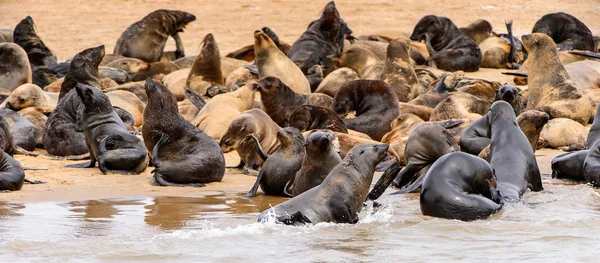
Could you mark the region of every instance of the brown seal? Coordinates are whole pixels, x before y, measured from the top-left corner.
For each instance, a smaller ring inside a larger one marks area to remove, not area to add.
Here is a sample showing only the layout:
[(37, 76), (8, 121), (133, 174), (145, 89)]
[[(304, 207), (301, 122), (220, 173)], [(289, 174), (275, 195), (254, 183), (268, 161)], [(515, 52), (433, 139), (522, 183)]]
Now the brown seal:
[(326, 132), (318, 131), (309, 135), (306, 139), (306, 153), (300, 169), (295, 176), (292, 186), (292, 196), (297, 196), (306, 191), (316, 186), (320, 185), (332, 169), (342, 162), (342, 159), (335, 149), (334, 142), (336, 138), (334, 134)]
[(52, 69), (58, 65), (57, 60), (53, 53), (45, 44), (36, 33), (34, 21), (30, 16), (28, 16), (20, 21), (15, 28), (13, 35), (14, 42), (23, 48), (26, 52), (31, 66), (32, 76), (32, 83), (42, 87), (48, 85), (53, 82), (58, 78)]
[(128, 91), (122, 90), (114, 90), (106, 93), (111, 103), (114, 107), (118, 107), (126, 111), (132, 115), (133, 119), (133, 126), (138, 127), (143, 124), (143, 114), (146, 104), (139, 99), (134, 93)]
[(506, 34), (496, 34), (496, 33), (479, 44), (482, 54), (482, 62), (481, 67), (490, 68), (497, 68), (518, 69), (524, 62), (527, 57), (527, 54), (520, 40), (512, 35), (512, 20), (505, 21), (508, 33)]
[(152, 162), (155, 167), (153, 173), (154, 183), (161, 186), (201, 186), (205, 183), (222, 181), (225, 171), (225, 161), (223, 153), (215, 141), (181, 116), (178, 112), (175, 96), (165, 87), (148, 78), (145, 87), (149, 100), (144, 112), (144, 122), (142, 133), (146, 147), (149, 151), (152, 150)]
[(419, 124), (425, 121), (413, 114), (407, 113), (403, 113), (395, 119), (391, 124), (392, 130), (385, 135), (382, 139), (381, 142), (389, 145), (389, 151), (391, 156), (395, 157), (398, 162), (403, 163), (407, 163), (404, 157), (406, 142), (411, 131)]
[(303, 105), (296, 108), (290, 115), (288, 123), (289, 127), (294, 127), (304, 132), (305, 131), (317, 129), (326, 129), (337, 132), (348, 133), (346, 126), (341, 118), (334, 112), (331, 109), (317, 106), (307, 105)]
[(315, 91), (315, 93), (322, 93), (334, 97), (340, 87), (347, 83), (351, 81), (360, 79), (358, 74), (355, 70), (346, 67), (342, 67), (335, 70), (326, 76), (319, 85)]
[(527, 110), (534, 109), (546, 112), (550, 115), (550, 118), (568, 118), (578, 122), (583, 125), (587, 124), (590, 118), (594, 113), (593, 105), (589, 97), (578, 88), (571, 80), (564, 67), (560, 62), (557, 56), (557, 49), (556, 45), (550, 37), (544, 34), (538, 33), (522, 36), (523, 43), (529, 54), (528, 80), (529, 86), (529, 93), (527, 103)]
[(452, 119), (459, 119), (466, 118), (472, 120), (477, 120), (489, 110), (490, 103), (475, 96), (467, 93), (455, 93), (440, 102), (434, 109), (433, 113), (431, 114), (430, 121), (440, 121)]
[(389, 85), (395, 93), (400, 102), (407, 102), (426, 92), (428, 87), (422, 86), (419, 82), (416, 74), (410, 61), (410, 45), (411, 41), (408, 39), (399, 39), (401, 38), (392, 40), (387, 49), (387, 58), (380, 78)]
[(342, 53), (339, 60), (340, 67), (347, 67), (352, 69), (357, 72), (361, 79), (366, 79), (377, 80), (381, 79), (381, 74), (385, 65), (385, 63), (373, 53), (367, 49), (363, 47), (359, 46), (353, 46)]
[(466, 35), (478, 45), (482, 42), (488, 38), (492, 36), (492, 25), (486, 20), (482, 19), (478, 19), (467, 26), (468, 27), (459, 28), (460, 31)]
[(405, 113), (410, 113), (416, 115), (420, 118), (426, 121), (430, 119), (431, 114), (433, 113), (433, 109), (425, 106), (411, 104), (407, 103), (399, 102), (399, 107), (400, 111), (403, 115)]
[(309, 105), (326, 107), (330, 107), (334, 99), (324, 94), (307, 94), (297, 93), (278, 78), (273, 76), (268, 76), (260, 79), (259, 78), (258, 85), (253, 85), (252, 87), (260, 92), (262, 105), (264, 108), (266, 113), (279, 125), (283, 127), (288, 126), (287, 122), (288, 122), (291, 114), (296, 108), (302, 105)]
[(144, 81), (141, 81), (137, 82), (131, 82), (107, 89), (104, 89), (105, 92), (108, 93), (112, 91), (119, 90), (128, 91), (132, 93), (138, 97), (143, 103), (147, 103), (148, 102), (148, 98), (145, 92), (144, 87)]
[(24, 84), (31, 83), (32, 81), (32, 70), (26, 53), (21, 46), (13, 43), (0, 43), (0, 83), (2, 83), (2, 88), (11, 91)]
[(461, 81), (464, 76), (464, 72), (460, 71), (456, 72), (442, 75), (440, 79), (433, 81), (429, 90), (429, 91), (420, 95), (416, 98), (408, 102), (408, 104), (419, 105), (428, 107), (433, 109), (443, 100), (450, 96), (450, 91), (454, 91), (457, 84)]
[(540, 140), (545, 147), (561, 149), (569, 151), (582, 150), (586, 148), (586, 139), (589, 131), (582, 125), (570, 119), (564, 118), (556, 118), (548, 121), (542, 130), (540, 136)]
[(200, 52), (194, 61), (187, 77), (185, 86), (189, 87), (203, 95), (206, 94), (206, 89), (212, 85), (221, 86), (225, 86), (224, 76), (221, 67), (221, 61), (219, 49), (213, 35), (210, 33), (204, 37), (200, 46)]
[(147, 62), (158, 62), (162, 56), (165, 45), (170, 35), (176, 42), (176, 58), (184, 57), (183, 44), (178, 33), (183, 32), (183, 28), (189, 23), (197, 18), (192, 14), (180, 11), (159, 9), (148, 14), (143, 19), (132, 24), (121, 34), (115, 46), (113, 54), (129, 57), (137, 58)]
[[(227, 57), (242, 60), (249, 62), (255, 61), (254, 45), (248, 45), (230, 53), (225, 56)], [(263, 27), (261, 30), (271, 38), (276, 45), (284, 54), (288, 53), (291, 47), (290, 45), (284, 42), (281, 42), (278, 36), (273, 30), (268, 27)]]
[(262, 222), (274, 216), (277, 221), (289, 225), (310, 223), (315, 224), (321, 222), (344, 223), (358, 223), (358, 214), (363, 207), (377, 164), (385, 158), (388, 146), (384, 144), (367, 144), (354, 147), (351, 151), (327, 176), (321, 184), (289, 200), (263, 212), (259, 216), (258, 221)]
[(297, 65), (286, 56), (264, 32), (258, 30), (254, 32), (256, 61), (257, 68), (259, 73), (259, 77), (273, 76), (279, 78), (282, 82), (287, 84), (295, 93), (310, 93), (311, 91), (309, 82)]
[(557, 44), (558, 50), (585, 50), (594, 51), (595, 46), (592, 33), (588, 27), (581, 21), (572, 15), (562, 12), (557, 12), (544, 15), (537, 21), (532, 30), (532, 33), (542, 33), (551, 37), (553, 41)]
[(385, 82), (376, 80), (357, 80), (348, 83), (342, 86), (334, 98), (333, 109), (338, 115), (346, 115), (352, 111), (356, 111), (355, 118), (343, 120), (347, 128), (367, 134), (374, 140), (379, 141), (385, 134), (391, 130), (390, 124), (399, 114), (399, 109), (398, 100), (395, 94), (389, 86)]
[(286, 127), (277, 132), (277, 138), (280, 146), (271, 154), (267, 158), (261, 169), (254, 185), (246, 196), (253, 197), (258, 189), (259, 185), (263, 192), (267, 195), (286, 196), (285, 191), (286, 185), (291, 181), (293, 181), (296, 174), (300, 169), (306, 152), (304, 146), (305, 141), (303, 136), (298, 129), (291, 127)]

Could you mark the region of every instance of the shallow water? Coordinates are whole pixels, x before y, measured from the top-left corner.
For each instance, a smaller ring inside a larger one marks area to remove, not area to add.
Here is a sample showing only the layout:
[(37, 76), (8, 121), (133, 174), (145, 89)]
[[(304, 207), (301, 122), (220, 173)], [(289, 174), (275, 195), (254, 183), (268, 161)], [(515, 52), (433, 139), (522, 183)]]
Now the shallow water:
[(172, 197), (148, 197), (83, 201), (60, 203), (0, 203), (0, 253), (3, 262), (36, 261), (40, 262), (157, 261), (232, 262), (281, 261), (296, 262), (319, 261), (335, 262), (444, 261), (490, 262), (525, 261), (531, 262), (582, 261), (596, 262), (600, 253), (600, 194), (588, 185), (568, 185), (554, 182), (545, 184), (547, 191), (540, 193), (526, 193), (526, 203), (506, 206), (501, 212), (486, 220), (471, 222), (437, 219), (421, 215), (417, 194), (395, 196), (386, 194), (379, 200), (384, 206), (374, 211), (372, 207), (367, 207), (360, 213), (360, 222), (355, 225), (331, 224), (318, 224), (314, 226), (292, 227), (270, 223), (257, 223), (256, 219), (259, 212), (284, 200), (280, 198), (259, 197), (247, 199), (237, 195), (215, 195), (202, 198)]

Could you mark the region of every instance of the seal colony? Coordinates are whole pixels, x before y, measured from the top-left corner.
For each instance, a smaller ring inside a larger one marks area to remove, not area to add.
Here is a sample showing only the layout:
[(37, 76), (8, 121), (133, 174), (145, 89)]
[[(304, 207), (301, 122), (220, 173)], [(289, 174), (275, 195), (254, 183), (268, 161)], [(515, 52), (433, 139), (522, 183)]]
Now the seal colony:
[[(598, 83), (600, 79), (585, 79), (565, 61), (562, 50), (576, 50), (568, 54), (592, 60), (599, 57), (591, 31), (582, 21), (564, 12), (542, 16), (528, 36), (514, 36), (510, 18), (499, 28), (482, 19), (460, 28), (448, 17), (427, 15), (416, 22), (409, 39), (377, 35), (353, 36), (352, 21), (345, 20), (332, 0), (290, 45), (284, 44), (270, 27), (247, 31), (248, 42), (255, 43), (223, 57), (214, 34), (205, 32), (198, 56), (186, 56), (180, 34), (197, 16), (181, 10), (156, 10), (123, 29), (112, 54), (107, 54), (103, 45), (85, 48), (68, 61), (58, 61), (35, 27), (33, 18), (28, 16), (15, 25), (12, 40), (3, 37), (0, 46), (0, 79), (5, 110), (0, 117), (0, 191), (16, 191), (24, 187), (26, 171), (12, 156), (44, 148), (37, 158), (64, 158), (90, 161), (69, 167), (96, 167), (103, 173), (138, 174), (151, 167), (152, 186), (199, 187), (227, 180), (226, 169), (240, 169), (250, 176), (257, 175), (245, 199), (261, 194), (293, 198), (260, 213), (258, 221), (272, 220), (286, 224), (357, 223), (366, 200), (376, 201), (391, 185), (397, 195), (420, 191), (420, 208), (423, 215), (468, 221), (486, 218), (514, 202), (527, 202), (526, 191), (544, 191), (535, 152), (540, 145), (583, 150), (558, 156), (552, 163), (553, 177), (588, 182), (595, 187), (600, 186), (600, 124), (594, 87), (585, 83)], [(528, 78), (528, 87), (465, 76), (484, 67), (518, 69)], [(226, 154), (240, 155), (239, 165), (226, 163)], [(168, 38), (175, 40), (175, 52), (164, 51)], [(376, 170), (385, 172), (371, 189)], [(507, 35), (493, 32), (505, 26)], [(584, 127), (593, 121), (590, 133)], [(567, 129), (576, 123), (581, 129)], [(588, 70), (595, 63), (585, 63)]]

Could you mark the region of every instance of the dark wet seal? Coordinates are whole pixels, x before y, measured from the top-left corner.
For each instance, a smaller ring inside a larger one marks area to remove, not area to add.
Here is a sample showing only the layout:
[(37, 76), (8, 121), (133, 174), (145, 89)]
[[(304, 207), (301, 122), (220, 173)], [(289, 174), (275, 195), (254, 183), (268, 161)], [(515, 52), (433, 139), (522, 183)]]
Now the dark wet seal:
[(544, 15), (537, 21), (532, 30), (532, 33), (542, 33), (550, 36), (557, 45), (558, 50), (583, 50), (594, 51), (595, 49), (594, 39), (591, 31), (584, 23), (572, 15), (562, 12), (557, 12)]

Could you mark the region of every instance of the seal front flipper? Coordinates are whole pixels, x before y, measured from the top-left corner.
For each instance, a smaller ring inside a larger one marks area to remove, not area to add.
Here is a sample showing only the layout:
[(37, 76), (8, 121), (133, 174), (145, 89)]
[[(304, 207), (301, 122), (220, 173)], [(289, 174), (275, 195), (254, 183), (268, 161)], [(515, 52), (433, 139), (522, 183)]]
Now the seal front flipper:
[(254, 140), (256, 147), (257, 151), (259, 155), (263, 161), (266, 161), (269, 156), (264, 150), (260, 144), (260, 141), (257, 134), (253, 133), (245, 136), (251, 136)]
[(393, 181), (392, 186), (396, 188), (402, 188), (409, 184), (413, 179), (414, 175), (423, 167), (409, 163), (404, 170), (400, 171), (397, 175)]
[(185, 92), (184, 94), (187, 99), (195, 106), (200, 110), (206, 105), (206, 102), (205, 101), (199, 93), (189, 87), (185, 87)]
[(251, 73), (255, 75), (259, 75), (259, 73), (256, 65), (254, 64), (247, 64), (249, 65), (245, 65), (245, 66)]
[(26, 178), (24, 180), (25, 183), (32, 184), (44, 184), (47, 183), (42, 181), (36, 180), (30, 180)]
[(312, 223), (308, 217), (307, 217), (299, 211), (297, 211), (297, 212), (290, 215), (286, 213), (286, 215), (278, 216), (276, 218), (277, 222), (280, 222), (287, 225), (295, 225), (296, 223), (305, 224), (312, 224)]
[(170, 36), (174, 39), (174, 40), (176, 44), (176, 48), (175, 55), (176, 59), (183, 58), (181, 57), (185, 57), (184, 46), (183, 48), (183, 43), (178, 33), (178, 32), (175, 33)]
[(423, 181), (426, 176), (426, 173), (423, 173), (410, 185), (392, 194), (402, 194), (409, 193), (414, 191), (420, 187)]
[(384, 172), (368, 195), (366, 200), (375, 200), (379, 198), (385, 191), (396, 177), (401, 170), (403, 166), (399, 162), (395, 162)]
[(95, 160), (92, 158), (89, 162), (79, 163), (66, 165), (65, 167), (70, 168), (94, 168), (95, 166), (96, 160)]
[(244, 197), (251, 197), (255, 196), (256, 193), (260, 184), (260, 182), (264, 174), (264, 169), (261, 169), (261, 170), (258, 175), (255, 183), (251, 189)]

